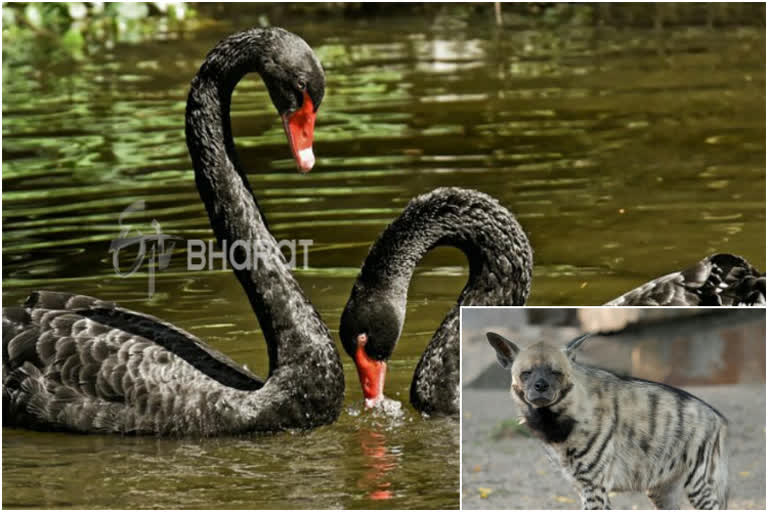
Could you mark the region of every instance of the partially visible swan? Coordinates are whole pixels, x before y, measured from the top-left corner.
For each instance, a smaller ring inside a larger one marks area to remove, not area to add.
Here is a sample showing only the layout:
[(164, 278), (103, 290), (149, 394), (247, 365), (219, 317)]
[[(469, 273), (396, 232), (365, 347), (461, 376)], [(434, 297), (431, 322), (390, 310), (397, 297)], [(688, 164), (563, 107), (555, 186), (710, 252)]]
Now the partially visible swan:
[(708, 256), (687, 269), (654, 279), (605, 304), (612, 306), (729, 306), (766, 304), (766, 277), (742, 257), (725, 253)]
[[(524, 305), (529, 293), (533, 266), (532, 249), (522, 228), (513, 215), (493, 198), (477, 191), (457, 188), (441, 188), (413, 199), (372, 245), (341, 317), (340, 336), (345, 350), (355, 362), (366, 403), (370, 406), (382, 399), (387, 363), (400, 336), (405, 316), (408, 287), (416, 265), (435, 246), (453, 246), (463, 250), (469, 262), (469, 278), (456, 303), (445, 317), (426, 348), (416, 368), (410, 390), (410, 400), (416, 409), (426, 413), (453, 415), (459, 413), (459, 306)], [(742, 258), (728, 254), (716, 254), (705, 259), (689, 269), (656, 279), (611, 301), (607, 305), (732, 305), (765, 303), (765, 277)]]
[[(263, 219), (244, 172), (239, 166), (230, 125), (230, 102), (233, 89), (245, 73), (259, 72), (283, 121), (290, 147), (300, 171), (309, 171), (314, 163), (312, 144), (315, 115), (324, 95), (324, 71), (311, 49), (299, 36), (278, 28), (252, 29), (225, 38), (209, 53), (191, 85), (186, 109), (186, 138), (200, 195), (207, 209), (212, 228), (220, 242), (260, 240), (261, 246), (275, 248), (275, 257), (262, 259), (256, 269), (235, 270), (263, 330), (269, 357), (269, 376), (264, 382), (186, 331), (156, 318), (87, 296), (44, 291), (32, 293), (24, 306), (3, 309), (3, 424), (48, 430), (167, 435), (212, 435), (313, 427), (335, 421), (340, 413), (344, 390), (343, 368), (329, 331), (291, 273)], [(245, 261), (242, 253), (235, 260)]]

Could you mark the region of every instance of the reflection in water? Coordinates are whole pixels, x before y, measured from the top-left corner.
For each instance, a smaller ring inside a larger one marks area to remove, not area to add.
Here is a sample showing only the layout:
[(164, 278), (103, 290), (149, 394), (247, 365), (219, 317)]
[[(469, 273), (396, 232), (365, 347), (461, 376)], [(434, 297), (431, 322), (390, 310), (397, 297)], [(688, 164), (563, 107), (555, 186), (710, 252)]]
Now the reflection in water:
[(387, 476), (392, 471), (397, 467), (401, 455), (391, 452), (388, 445), (386, 433), (382, 431), (376, 431), (365, 428), (361, 428), (358, 434), (361, 449), (364, 459), (364, 471), (356, 485), (373, 500), (387, 500), (392, 498), (394, 490)]
[[(358, 444), (349, 448), (360, 452), (362, 459), (361, 467), (365, 469), (356, 482), (356, 487), (362, 491), (369, 500), (390, 500), (397, 496), (404, 496), (407, 492), (393, 482), (394, 474), (402, 472), (401, 459), (404, 451), (402, 443), (404, 432), (413, 432), (413, 428), (409, 423), (413, 421), (413, 411), (403, 411), (403, 404), (399, 401), (385, 397), (372, 407), (365, 406), (365, 401), (356, 401), (346, 412), (361, 424), (356, 434)], [(419, 418), (420, 422), (425, 418)], [(429, 419), (425, 425), (429, 425)]]

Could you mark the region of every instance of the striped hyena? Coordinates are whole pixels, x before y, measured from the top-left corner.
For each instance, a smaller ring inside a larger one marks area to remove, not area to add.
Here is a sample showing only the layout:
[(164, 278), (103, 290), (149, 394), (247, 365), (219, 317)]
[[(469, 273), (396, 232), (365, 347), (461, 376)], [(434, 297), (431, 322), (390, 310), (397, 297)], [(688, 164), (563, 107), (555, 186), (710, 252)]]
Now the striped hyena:
[(576, 363), (572, 356), (588, 335), (577, 338), (562, 349), (539, 343), (522, 350), (498, 334), (488, 332), (487, 337), (503, 367), (511, 369), (512, 378), (511, 395), (523, 411), (525, 424), (543, 441), (550, 456), (576, 485), (585, 509), (609, 508), (608, 492), (613, 491), (645, 491), (658, 509), (679, 509), (683, 490), (696, 509), (726, 508), (728, 495), (727, 481), (726, 420), (716, 409), (685, 391), (662, 384), (614, 374), (608, 371)]

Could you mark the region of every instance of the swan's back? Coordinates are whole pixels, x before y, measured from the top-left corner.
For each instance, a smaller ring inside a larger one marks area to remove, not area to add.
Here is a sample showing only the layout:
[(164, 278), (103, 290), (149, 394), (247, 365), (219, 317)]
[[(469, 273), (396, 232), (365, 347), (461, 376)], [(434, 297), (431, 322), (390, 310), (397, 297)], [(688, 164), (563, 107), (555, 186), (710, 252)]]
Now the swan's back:
[(606, 304), (618, 306), (711, 306), (734, 305), (757, 305), (766, 303), (766, 282), (765, 274), (761, 273), (746, 260), (738, 256), (723, 253), (709, 256), (687, 269), (655, 279), (629, 292)]
[(237, 418), (212, 410), (219, 403), (228, 403), (227, 396), (259, 389), (263, 383), (222, 354), (212, 350), (192, 335), (155, 318), (118, 307), (112, 303), (81, 295), (42, 291), (32, 293), (23, 307), (3, 309), (3, 423), (47, 430), (65, 430), (86, 432), (153, 433), (167, 434), (208, 433), (236, 430)]

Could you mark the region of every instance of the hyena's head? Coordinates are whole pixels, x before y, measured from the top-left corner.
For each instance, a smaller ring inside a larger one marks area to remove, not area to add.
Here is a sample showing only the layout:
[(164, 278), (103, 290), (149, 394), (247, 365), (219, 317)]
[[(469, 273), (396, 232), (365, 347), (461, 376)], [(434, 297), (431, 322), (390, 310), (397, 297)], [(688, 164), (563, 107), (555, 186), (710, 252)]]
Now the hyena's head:
[(512, 379), (512, 393), (525, 403), (535, 408), (548, 407), (558, 402), (573, 387), (571, 359), (575, 351), (589, 335), (584, 335), (572, 341), (563, 349), (540, 342), (521, 350), (514, 343), (495, 333), (489, 331), (486, 335), (490, 344), (496, 351), (497, 359), (502, 367), (511, 369)]

